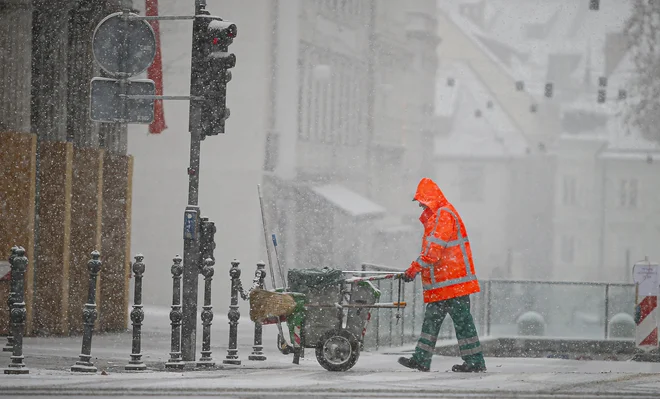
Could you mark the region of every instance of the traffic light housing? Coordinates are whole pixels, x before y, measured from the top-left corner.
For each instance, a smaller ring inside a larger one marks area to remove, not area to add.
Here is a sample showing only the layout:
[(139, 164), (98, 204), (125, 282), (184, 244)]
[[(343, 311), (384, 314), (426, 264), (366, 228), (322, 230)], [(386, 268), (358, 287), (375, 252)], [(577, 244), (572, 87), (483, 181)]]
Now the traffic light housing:
[(208, 258), (215, 260), (214, 251), (216, 247), (215, 240), (215, 234), (217, 230), (215, 226), (215, 223), (204, 217), (205, 218), (201, 218), (200, 229), (200, 251), (199, 268), (203, 267), (204, 261)]
[(230, 110), (226, 107), (227, 83), (231, 81), (232, 75), (230, 69), (236, 65), (236, 56), (228, 51), (229, 46), (237, 34), (237, 28), (235, 24), (213, 16), (206, 26), (204, 38), (207, 51), (205, 55), (204, 63), (206, 67), (203, 77), (203, 102), (201, 116), (201, 127), (202, 137), (225, 133), (225, 121), (230, 115)]

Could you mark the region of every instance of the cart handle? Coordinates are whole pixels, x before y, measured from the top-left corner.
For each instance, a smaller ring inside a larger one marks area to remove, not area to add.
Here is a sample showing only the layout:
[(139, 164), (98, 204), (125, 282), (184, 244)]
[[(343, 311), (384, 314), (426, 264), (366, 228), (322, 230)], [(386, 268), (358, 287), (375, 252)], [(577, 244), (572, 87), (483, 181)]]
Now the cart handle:
[(344, 281), (347, 283), (351, 283), (371, 281), (390, 279), (401, 279), (405, 273), (401, 272), (399, 273), (390, 273), (383, 275), (363, 277), (357, 277), (349, 278)]
[[(342, 273), (351, 274), (395, 274), (400, 272), (388, 271), (375, 271), (363, 270), (361, 271), (342, 271)], [(401, 274), (403, 272), (402, 270)]]
[(314, 303), (306, 304), (305, 307), (314, 308), (335, 308), (339, 309), (346, 308), (405, 308), (408, 304), (405, 302), (384, 302), (386, 303), (362, 304), (338, 304), (340, 303), (328, 304)]

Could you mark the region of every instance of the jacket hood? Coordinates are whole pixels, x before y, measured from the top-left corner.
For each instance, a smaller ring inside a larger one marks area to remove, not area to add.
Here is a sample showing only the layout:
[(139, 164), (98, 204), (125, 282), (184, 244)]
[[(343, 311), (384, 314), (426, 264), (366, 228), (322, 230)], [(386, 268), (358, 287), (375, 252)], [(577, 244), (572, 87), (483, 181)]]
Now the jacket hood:
[(413, 200), (415, 200), (425, 205), (434, 212), (446, 205), (448, 202), (440, 189), (434, 181), (428, 178), (423, 178), (419, 183)]

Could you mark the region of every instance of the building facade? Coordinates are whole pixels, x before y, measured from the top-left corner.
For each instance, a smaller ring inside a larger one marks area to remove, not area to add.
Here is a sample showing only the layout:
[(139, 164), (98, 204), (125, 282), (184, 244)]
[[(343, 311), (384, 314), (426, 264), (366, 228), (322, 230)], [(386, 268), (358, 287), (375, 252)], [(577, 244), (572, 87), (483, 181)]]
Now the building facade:
[[(571, 3), (564, 7), (542, 2), (474, 2), (443, 4), (440, 19), (447, 17), (443, 39), (444, 78), (438, 80), (439, 106), (452, 111), (448, 114), (439, 113), (440, 117), (450, 122), (446, 138), (439, 138), (436, 147), (438, 176), (456, 176), (453, 193), (464, 217), (476, 234), (472, 240), (477, 263), (485, 263), (495, 277), (529, 278), (563, 280), (631, 282), (631, 264), (646, 257), (657, 258), (658, 222), (657, 191), (660, 181), (656, 163), (658, 145), (644, 140), (636, 130), (625, 123), (626, 87), (634, 70), (621, 39), (628, 4), (610, 2), (597, 13), (590, 13), (584, 4)], [(524, 30), (511, 25), (510, 17), (523, 22)], [(552, 83), (552, 97), (545, 96), (547, 83)], [(468, 190), (478, 191), (479, 195), (469, 195), (467, 201), (463, 197)], [(472, 173), (459, 179), (463, 167)], [(544, 126), (548, 134), (537, 135)], [(503, 7), (511, 12), (497, 13)], [(505, 88), (498, 84), (505, 79)]]
[[(295, 68), (284, 70), (277, 63), (276, 81), (295, 81), (296, 91), (287, 85), (288, 98), (277, 97), (274, 128), (267, 141), (265, 171), (271, 195), (270, 219), (282, 236), (282, 257), (287, 267), (323, 267), (355, 268), (363, 261), (394, 263), (404, 268), (413, 257), (417, 243), (410, 221), (410, 201), (419, 178), (430, 164), (429, 139), (432, 135), (432, 115), (438, 39), (436, 34), (435, 5), (434, 1), (397, 2), (389, 1), (313, 1), (280, 3), (280, 15), (297, 15), (297, 22), (286, 24), (290, 37), (298, 38), (288, 51), (289, 58), (295, 54)], [(293, 3), (297, 3), (297, 12), (292, 11)]]

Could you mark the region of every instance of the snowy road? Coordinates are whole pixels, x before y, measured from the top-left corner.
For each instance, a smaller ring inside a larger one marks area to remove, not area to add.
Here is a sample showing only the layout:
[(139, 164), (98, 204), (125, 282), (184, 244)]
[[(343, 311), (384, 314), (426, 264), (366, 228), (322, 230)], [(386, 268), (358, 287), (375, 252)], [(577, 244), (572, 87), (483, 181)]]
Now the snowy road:
[(331, 373), (324, 370), (311, 358), (304, 359), (300, 365), (289, 364), (290, 357), (271, 356), (265, 363), (246, 362), (241, 366), (221, 368), (207, 371), (126, 373), (110, 372), (106, 375), (79, 375), (57, 370), (32, 370), (28, 376), (0, 376), (0, 397), (25, 397), (34, 398), (58, 395), (69, 397), (182, 397), (274, 398), (308, 397), (321, 398), (458, 398), (462, 397), (507, 398), (660, 398), (660, 364), (624, 362), (579, 361), (553, 359), (528, 359), (490, 358), (488, 374), (458, 374), (447, 372), (456, 359), (436, 356), (431, 373), (416, 372), (401, 368), (393, 355), (365, 353), (353, 370), (343, 373)]

